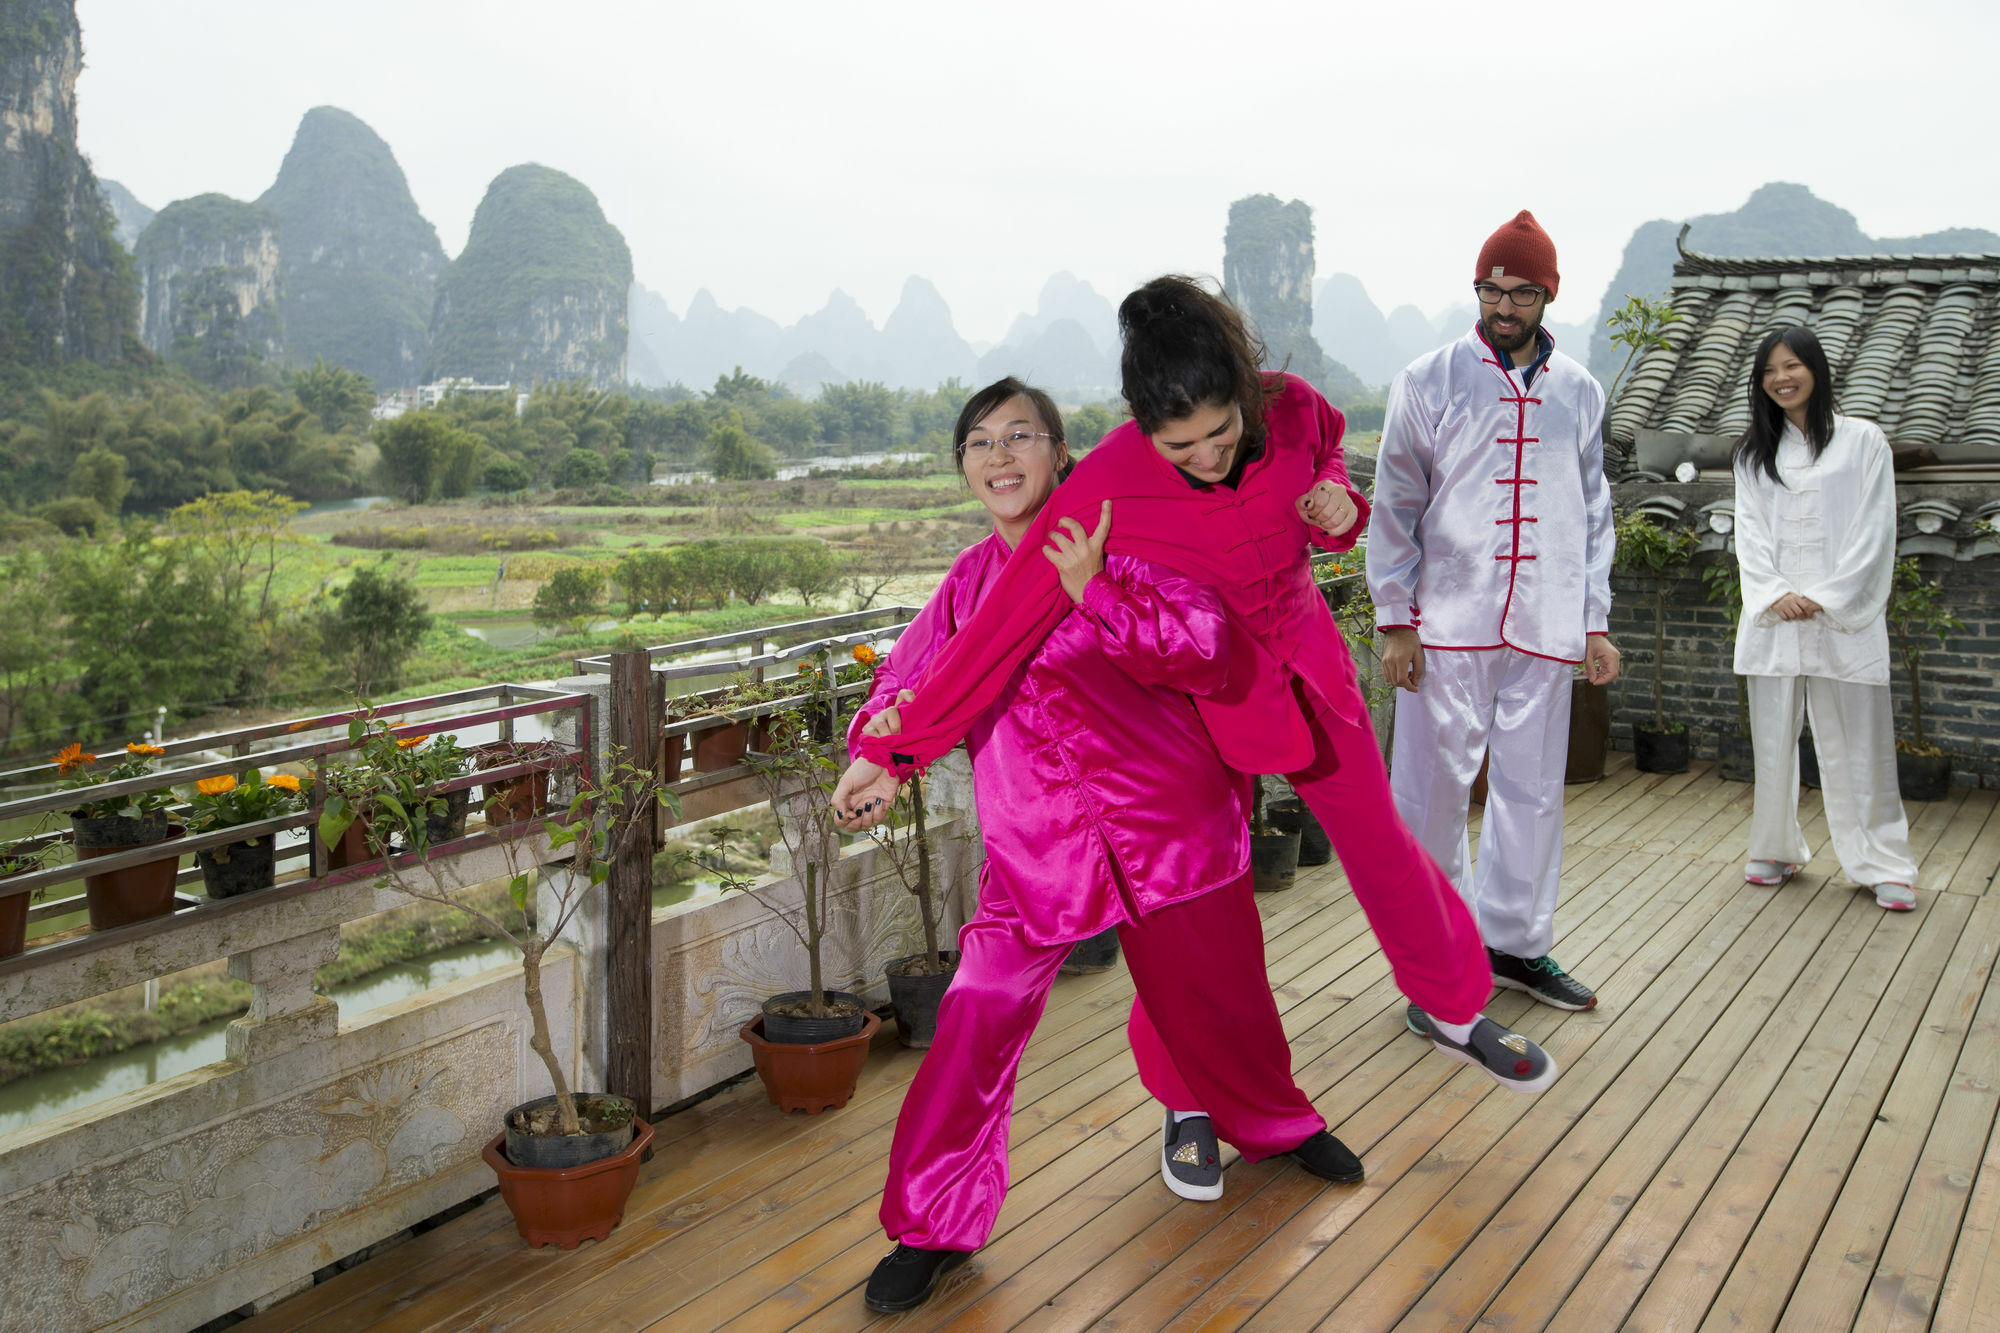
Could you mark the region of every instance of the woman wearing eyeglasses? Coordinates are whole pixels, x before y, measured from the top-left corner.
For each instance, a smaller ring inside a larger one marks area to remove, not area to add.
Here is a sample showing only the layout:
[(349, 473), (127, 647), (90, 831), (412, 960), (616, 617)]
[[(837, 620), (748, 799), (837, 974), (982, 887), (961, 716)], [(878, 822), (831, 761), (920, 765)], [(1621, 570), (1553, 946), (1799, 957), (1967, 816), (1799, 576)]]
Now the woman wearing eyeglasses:
[[(1122, 390), (1134, 417), (1100, 441), (1023, 537), (1024, 548), (1038, 547), (1063, 519), (1091, 519), (1107, 499), (1117, 505), (1109, 550), (1151, 560), (1214, 588), (1230, 615), (1229, 678), (1195, 703), (1225, 762), (1245, 773), (1284, 773), (1325, 826), (1403, 993), (1430, 1015), (1433, 1046), (1517, 1091), (1539, 1091), (1555, 1078), (1556, 1065), (1535, 1043), (1482, 1016), (1493, 982), (1485, 948), (1466, 904), (1397, 814), (1349, 650), (1311, 578), (1308, 548), (1350, 549), (1366, 519), (1367, 503), (1348, 483), (1340, 449), (1343, 418), (1298, 377), (1261, 372), (1262, 349), (1233, 306), (1190, 279), (1168, 275), (1130, 294), (1120, 306)], [(866, 737), (835, 794), (836, 805), (864, 823), (904, 776), (951, 749), (1069, 609), (1055, 570), (1027, 549), (1009, 561), (979, 611), (914, 684), (895, 735)], [(1177, 810), (1193, 818), (1204, 798), (1178, 792)], [(1161, 1031), (1180, 1033), (1156, 1013)]]
[(1190, 699), (1220, 687), (1228, 674), (1226, 619), (1214, 591), (1138, 557), (1104, 554), (1112, 507), (1040, 530), (1032, 550), (1022, 544), (1070, 466), (1059, 413), (1045, 394), (1009, 377), (976, 393), (961, 412), (953, 438), (963, 478), (994, 519), (994, 534), (962, 552), (939, 588), (877, 669), (874, 689), (850, 730), (851, 748), (900, 730), (905, 688), (968, 630), (1017, 551), (1048, 572), (1065, 612), (967, 728), (985, 849), (977, 913), (960, 934), (961, 961), (940, 1007), (937, 1035), (900, 1109), (881, 1215), (896, 1249), (879, 1264), (863, 1295), (870, 1308), (891, 1313), (923, 1303), (941, 1276), (986, 1242), (1005, 1194), (1007, 1137), (1016, 1067), (1071, 944), (1116, 925), (1139, 993), (1129, 1028), (1143, 1084), (1166, 1107), (1161, 1174), (1183, 1198), (1212, 1199), (1221, 1195), (1218, 1134), (1252, 1160), (1287, 1152), (1324, 1179), (1359, 1181), (1361, 1164), (1332, 1134), (1290, 1075), (1290, 1052), (1264, 969), (1262, 929), (1251, 891), (1242, 780), (1224, 766)]
[(1749, 386), (1751, 422), (1735, 449), (1736, 539), (1743, 607), (1735, 647), (1734, 670), (1747, 681), (1756, 777), (1745, 880), (1765, 887), (1783, 884), (1810, 857), (1798, 820), (1798, 740), (1805, 713), (1811, 716), (1831, 844), (1843, 871), (1888, 911), (1910, 911), (1916, 905), (1916, 869), (1897, 778), (1886, 616), (1895, 569), (1896, 513), (1891, 451), (1882, 430), (1871, 422), (1835, 414), (1833, 377), (1822, 347), (1810, 329), (1793, 325), (1770, 333), (1754, 353)]

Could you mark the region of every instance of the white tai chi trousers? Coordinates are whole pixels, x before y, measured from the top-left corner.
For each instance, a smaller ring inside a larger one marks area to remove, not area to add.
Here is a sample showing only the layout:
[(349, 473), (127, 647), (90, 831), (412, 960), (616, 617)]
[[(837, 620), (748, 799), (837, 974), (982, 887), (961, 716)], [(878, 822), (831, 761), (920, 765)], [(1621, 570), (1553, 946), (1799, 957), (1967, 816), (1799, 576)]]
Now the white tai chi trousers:
[[(1467, 901), (1488, 947), (1521, 958), (1539, 958), (1551, 950), (1561, 864), (1563, 795), (1571, 698), (1572, 665), (1504, 648), (1472, 650), (1424, 650), (1425, 670), (1418, 693), (1397, 692), (1390, 784), (1399, 814)], [(1476, 874), (1468, 874), (1468, 799), (1483, 756), (1489, 757), (1488, 788)]]
[(1811, 857), (1797, 818), (1799, 790), (1798, 743), (1803, 718), (1809, 709), (1831, 843), (1844, 874), (1855, 883), (1869, 887), (1886, 882), (1915, 886), (1916, 868), (1898, 783), (1892, 711), (1888, 686), (1848, 683), (1822, 676), (1747, 676), (1755, 768), (1754, 804), (1747, 859), (1805, 864)]

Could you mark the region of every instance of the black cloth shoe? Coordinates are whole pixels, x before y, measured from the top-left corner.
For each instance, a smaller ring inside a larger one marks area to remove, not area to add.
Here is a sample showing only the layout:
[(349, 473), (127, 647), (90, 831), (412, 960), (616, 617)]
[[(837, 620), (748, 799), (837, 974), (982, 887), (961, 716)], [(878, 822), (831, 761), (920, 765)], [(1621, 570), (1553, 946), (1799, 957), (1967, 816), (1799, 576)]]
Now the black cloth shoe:
[(1361, 1161), (1337, 1138), (1323, 1128), (1287, 1154), (1310, 1173), (1323, 1179), (1343, 1184), (1358, 1183), (1365, 1177)]
[(1413, 1002), (1407, 1006), (1405, 1017), (1406, 1026), (1414, 1034), (1427, 1039), (1434, 1034), (1428, 1014)]
[(1534, 1093), (1547, 1088), (1560, 1072), (1555, 1062), (1537, 1043), (1482, 1016), (1475, 1022), (1467, 1042), (1461, 1045), (1430, 1023), (1427, 1016), (1413, 1005), (1405, 1021), (1415, 1030), (1417, 1016), (1423, 1016), (1428, 1036), (1437, 1052), (1483, 1071), (1501, 1085), (1515, 1091)]
[(891, 1254), (879, 1261), (866, 1284), (864, 1300), (868, 1310), (884, 1313), (896, 1313), (916, 1308), (931, 1296), (940, 1278), (964, 1263), (971, 1255), (962, 1251), (921, 1249), (899, 1243)]
[(1598, 1001), (1595, 994), (1564, 971), (1551, 956), (1523, 959), (1488, 948), (1489, 962), (1496, 986), (1527, 992), (1540, 1002), (1563, 1010), (1579, 1011), (1593, 1009)]
[(1167, 1110), (1165, 1116), (1161, 1169), (1163, 1179), (1171, 1191), (1180, 1197), (1194, 1201), (1214, 1201), (1223, 1195), (1223, 1174), (1219, 1164), (1219, 1146), (1209, 1117), (1202, 1115), (1176, 1122), (1173, 1110)]

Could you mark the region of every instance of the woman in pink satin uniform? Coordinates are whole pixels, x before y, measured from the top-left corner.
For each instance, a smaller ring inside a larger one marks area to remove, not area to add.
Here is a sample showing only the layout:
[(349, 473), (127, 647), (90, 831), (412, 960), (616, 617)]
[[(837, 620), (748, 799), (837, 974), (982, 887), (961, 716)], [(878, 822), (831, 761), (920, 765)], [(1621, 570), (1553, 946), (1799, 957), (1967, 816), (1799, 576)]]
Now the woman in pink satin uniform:
[[(1285, 773), (1326, 829), (1402, 992), (1430, 1017), (1425, 1035), (1440, 1054), (1475, 1067), (1512, 1091), (1538, 1092), (1556, 1078), (1557, 1064), (1535, 1043), (1482, 1015), (1493, 984), (1485, 948), (1467, 905), (1397, 814), (1350, 653), (1311, 577), (1309, 548), (1350, 549), (1367, 521), (1367, 503), (1347, 481), (1340, 444), (1345, 422), (1317, 391), (1297, 377), (1260, 371), (1264, 351), (1233, 306), (1191, 279), (1167, 275), (1131, 293), (1120, 306), (1122, 390), (1134, 418), (1105, 435), (1023, 535), (1022, 545), (1037, 546), (1060, 524), (1091, 519), (1106, 502), (1118, 509), (1107, 549), (1154, 562), (1216, 590), (1229, 614), (1228, 680), (1194, 699), (1223, 760), (1245, 773)], [(893, 734), (868, 734), (835, 793), (835, 804), (850, 808), (885, 799), (905, 776), (949, 750), (1069, 608), (1048, 562), (1023, 553), (1009, 560), (975, 617), (916, 681)], [(1176, 796), (1179, 812), (1192, 818), (1196, 801)], [(1156, 1012), (1162, 1031), (1182, 1035)]]
[[(870, 1308), (894, 1312), (922, 1303), (941, 1276), (986, 1242), (1005, 1194), (1007, 1137), (1016, 1067), (1071, 944), (1116, 925), (1139, 995), (1129, 1029), (1143, 1083), (1166, 1106), (1207, 1120), (1250, 1161), (1286, 1152), (1326, 1179), (1360, 1180), (1361, 1169), (1291, 1078), (1289, 1049), (1265, 973), (1261, 921), (1251, 897), (1243, 782), (1223, 765), (1188, 695), (1213, 691), (1227, 678), (1227, 626), (1214, 591), (1137, 557), (1101, 554), (1110, 515), (1105, 507), (1090, 534), (1075, 522), (1049, 535), (1046, 556), (1071, 606), (1032, 655), (1012, 672), (1000, 699), (971, 722), (967, 737), (986, 852), (977, 913), (960, 934), (961, 962), (941, 1005), (938, 1032), (900, 1112), (880, 1216), (897, 1249), (879, 1264), (865, 1294)], [(966, 481), (995, 517), (995, 534), (966, 550), (884, 663), (849, 740), (895, 731), (904, 684), (920, 675), (979, 608), (1068, 463), (1059, 414), (1046, 396), (1009, 379), (974, 394), (959, 418), (954, 440)], [(1190, 1198), (1219, 1196), (1213, 1135), (1205, 1139), (1212, 1193), (1188, 1194), (1162, 1158), (1169, 1185)], [(1148, 1014), (1173, 1036), (1171, 1054), (1155, 1033)], [(1171, 1144), (1180, 1127), (1170, 1109), (1164, 1133)]]

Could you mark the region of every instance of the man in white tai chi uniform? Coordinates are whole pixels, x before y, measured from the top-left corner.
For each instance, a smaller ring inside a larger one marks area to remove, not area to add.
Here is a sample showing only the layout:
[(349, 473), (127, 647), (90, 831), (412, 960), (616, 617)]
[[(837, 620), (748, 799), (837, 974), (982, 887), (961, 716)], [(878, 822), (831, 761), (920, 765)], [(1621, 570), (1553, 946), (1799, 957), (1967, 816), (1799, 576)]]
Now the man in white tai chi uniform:
[[(1604, 685), (1618, 678), (1619, 654), (1607, 636), (1614, 518), (1603, 466), (1604, 392), (1581, 364), (1557, 351), (1541, 320), (1560, 282), (1553, 243), (1525, 209), (1486, 240), (1474, 272), (1481, 319), (1464, 337), (1413, 362), (1391, 386), (1378, 461), (1366, 564), (1387, 679), (1399, 688), (1391, 763), (1392, 790), (1399, 812), (1472, 906), (1490, 955), (1495, 982), (1569, 1011), (1595, 1007), (1596, 996), (1549, 958), (1561, 863), (1563, 794), (1573, 665), (1583, 663), (1589, 680)], [(1468, 872), (1467, 824), (1470, 792), (1483, 756), (1489, 759), (1488, 793), (1476, 874)], [(1426, 1016), (1411, 1005), (1410, 1026), (1428, 1036)]]

